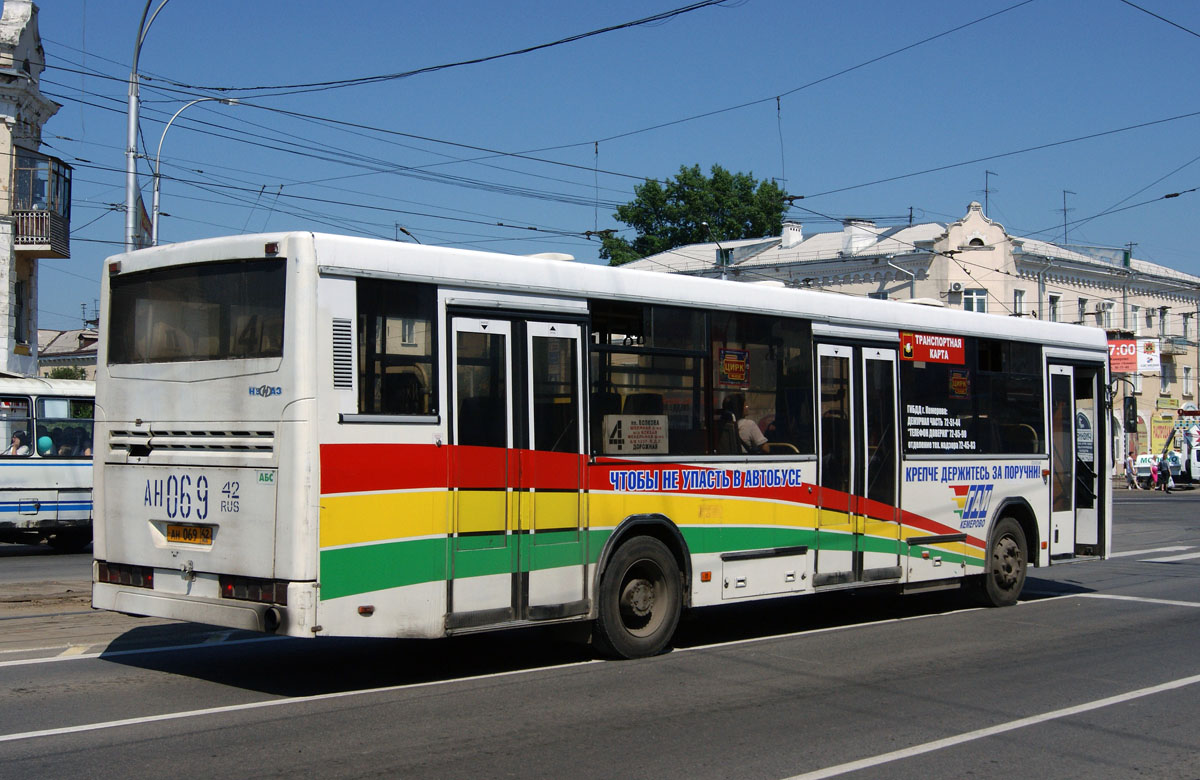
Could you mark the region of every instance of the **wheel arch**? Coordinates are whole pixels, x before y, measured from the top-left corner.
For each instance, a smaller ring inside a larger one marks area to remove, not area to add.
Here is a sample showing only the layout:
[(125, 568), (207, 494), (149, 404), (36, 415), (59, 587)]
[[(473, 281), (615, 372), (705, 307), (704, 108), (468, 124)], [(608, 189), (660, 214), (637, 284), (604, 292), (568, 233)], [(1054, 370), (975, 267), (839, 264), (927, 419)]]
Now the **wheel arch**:
[(666, 516), (658, 513), (630, 515), (623, 520), (605, 542), (598, 557), (593, 584), (593, 592), (597, 592), (600, 581), (611, 557), (625, 542), (637, 536), (651, 536), (664, 544), (674, 557), (683, 578), (682, 586), (683, 606), (689, 607), (692, 576), (691, 557), (688, 545), (677, 525)]
[(1040, 552), (1041, 539), (1038, 530), (1037, 516), (1033, 509), (1026, 499), (1022, 497), (1011, 497), (1004, 500), (996, 510), (993, 516), (989, 529), (989, 540), (991, 534), (991, 530), (1003, 517), (1010, 517), (1017, 522), (1025, 536), (1027, 548), (1028, 563), (1037, 566)]

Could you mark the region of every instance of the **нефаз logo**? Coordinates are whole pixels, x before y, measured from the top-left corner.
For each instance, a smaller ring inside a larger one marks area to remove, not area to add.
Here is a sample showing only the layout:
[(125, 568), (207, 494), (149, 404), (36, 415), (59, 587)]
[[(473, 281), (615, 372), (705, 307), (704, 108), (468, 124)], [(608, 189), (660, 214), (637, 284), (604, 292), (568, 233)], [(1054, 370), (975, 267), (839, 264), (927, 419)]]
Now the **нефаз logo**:
[(282, 393), (282, 388), (277, 386), (269, 386), (264, 384), (256, 387), (249, 387), (249, 396), (269, 397), (283, 394)]

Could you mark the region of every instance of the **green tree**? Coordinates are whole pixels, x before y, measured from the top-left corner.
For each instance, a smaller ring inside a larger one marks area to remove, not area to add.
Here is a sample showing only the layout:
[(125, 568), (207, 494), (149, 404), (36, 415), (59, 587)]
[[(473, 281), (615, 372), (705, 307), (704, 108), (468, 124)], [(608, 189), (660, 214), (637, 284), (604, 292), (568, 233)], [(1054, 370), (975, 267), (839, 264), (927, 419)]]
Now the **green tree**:
[(619, 207), (613, 217), (636, 230), (637, 236), (632, 241), (612, 234), (604, 235), (600, 256), (612, 265), (620, 265), (647, 256), (690, 244), (777, 235), (781, 232), (785, 193), (773, 181), (755, 181), (752, 173), (731, 173), (717, 164), (711, 167), (711, 177), (705, 177), (698, 164), (691, 167), (681, 166), (678, 176), (663, 183), (651, 180), (635, 187), (635, 200)]
[(51, 369), (47, 375), (47, 378), (56, 379), (86, 379), (86, 371), (83, 367), (69, 366), (58, 366)]

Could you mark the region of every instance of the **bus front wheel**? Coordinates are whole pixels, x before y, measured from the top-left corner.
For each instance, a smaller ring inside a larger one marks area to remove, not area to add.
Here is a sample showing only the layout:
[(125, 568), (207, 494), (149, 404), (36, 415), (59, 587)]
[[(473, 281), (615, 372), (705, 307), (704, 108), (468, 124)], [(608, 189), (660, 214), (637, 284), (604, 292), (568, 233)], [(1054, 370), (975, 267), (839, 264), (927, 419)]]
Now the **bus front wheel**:
[(650, 536), (638, 536), (623, 544), (613, 555), (603, 573), (598, 590), (598, 616), (593, 629), (593, 642), (602, 654), (624, 658), (636, 658), (656, 655), (665, 648), (675, 632), (682, 608), (682, 586), (679, 568), (672, 554), (662, 542)]
[(984, 605), (997, 607), (1015, 605), (1022, 590), (1026, 575), (1028, 560), (1028, 549), (1025, 534), (1017, 521), (1010, 517), (1002, 517), (996, 524), (991, 534), (983, 578), (978, 591), (980, 599)]

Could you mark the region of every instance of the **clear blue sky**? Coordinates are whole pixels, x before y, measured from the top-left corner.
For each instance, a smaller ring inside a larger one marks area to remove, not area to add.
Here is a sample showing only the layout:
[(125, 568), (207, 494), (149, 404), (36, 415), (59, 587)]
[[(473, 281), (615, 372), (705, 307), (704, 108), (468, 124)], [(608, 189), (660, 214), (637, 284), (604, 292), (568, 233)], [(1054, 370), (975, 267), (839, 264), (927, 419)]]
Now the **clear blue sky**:
[[(738, 0), (528, 53), (366, 85), (294, 94), (245, 89), (394, 74), (533, 47), (683, 7), (687, 1), (578, 3), (555, 0), (392, 2), (277, 0), (171, 0), (154, 23), (142, 51), (144, 148), (153, 156), (167, 117), (192, 97), (221, 94), (243, 98), (241, 105), (200, 104), (186, 110), (163, 143), (163, 242), (234, 233), (302, 229), (395, 238), (400, 225), (423, 243), (527, 253), (557, 251), (595, 263), (599, 246), (584, 231), (622, 227), (611, 215), (643, 178), (671, 178), (682, 165), (724, 168), (782, 180), (788, 193), (808, 196), (789, 213), (811, 232), (838, 229), (827, 217), (872, 216), (884, 222), (957, 220), (972, 200), (984, 201), (985, 171), (992, 171), (989, 214), (1013, 234), (1061, 240), (1066, 189), (1070, 242), (1118, 247), (1135, 241), (1135, 256), (1200, 275), (1200, 191), (1161, 201), (1161, 195), (1200, 187), (1200, 3), (1189, 0), (1136, 0), (1144, 11), (1119, 0), (984, 0), (968, 3), (945, 0)], [(124, 168), (126, 84), (142, 0), (48, 0), (41, 4), (40, 27), (48, 62), (42, 90), (64, 106), (43, 131), (47, 150), (75, 166), (72, 259), (42, 262), (38, 323), (43, 328), (79, 327), (81, 303), (93, 308), (104, 258), (122, 249)], [(1094, 138), (991, 159), (986, 158), (1096, 134)], [(150, 205), (150, 167), (143, 162), (141, 182)]]

